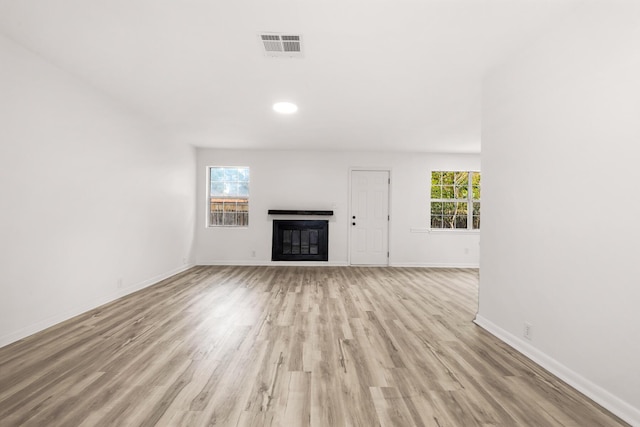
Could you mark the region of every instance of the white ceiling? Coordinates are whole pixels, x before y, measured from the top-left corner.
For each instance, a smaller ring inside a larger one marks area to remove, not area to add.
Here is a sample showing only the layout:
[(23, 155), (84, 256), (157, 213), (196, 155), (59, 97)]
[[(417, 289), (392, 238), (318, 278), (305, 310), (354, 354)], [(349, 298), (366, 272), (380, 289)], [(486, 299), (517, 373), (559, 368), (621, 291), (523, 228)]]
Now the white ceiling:
[[(393, 150), (479, 153), (481, 80), (487, 70), (572, 9), (577, 0), (161, 0), (0, 0), (0, 32), (162, 126), (179, 141), (203, 147), (277, 149)], [(287, 32), (303, 34), (304, 58), (269, 58), (262, 53), (259, 32)], [(297, 102), (300, 111), (293, 116), (280, 116), (271, 111), (271, 104), (282, 99)]]

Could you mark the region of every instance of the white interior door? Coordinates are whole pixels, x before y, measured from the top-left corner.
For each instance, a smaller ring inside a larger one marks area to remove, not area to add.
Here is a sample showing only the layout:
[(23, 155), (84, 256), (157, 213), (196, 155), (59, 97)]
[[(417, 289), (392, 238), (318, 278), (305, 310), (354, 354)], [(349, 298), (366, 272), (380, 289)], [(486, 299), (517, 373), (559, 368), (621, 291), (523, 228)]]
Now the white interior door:
[(351, 231), (350, 236), (350, 264), (355, 265), (388, 265), (388, 235), (389, 213), (389, 171), (351, 171), (351, 217), (349, 222)]

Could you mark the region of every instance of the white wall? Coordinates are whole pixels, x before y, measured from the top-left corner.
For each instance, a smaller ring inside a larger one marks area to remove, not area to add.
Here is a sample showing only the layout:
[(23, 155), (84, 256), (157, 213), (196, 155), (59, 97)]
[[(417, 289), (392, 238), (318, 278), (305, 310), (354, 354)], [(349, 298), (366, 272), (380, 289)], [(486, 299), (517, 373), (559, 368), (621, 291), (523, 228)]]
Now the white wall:
[[(391, 170), (390, 207), (390, 264), (413, 266), (477, 266), (479, 261), (479, 233), (425, 232), (429, 225), (430, 170), (479, 170), (480, 155), (444, 155), (412, 153), (338, 152), (312, 151), (242, 151), (206, 149), (197, 150), (198, 165), (197, 264), (269, 264), (271, 258), (272, 218), (267, 215), (268, 209), (300, 209), (335, 210), (329, 224), (329, 264), (348, 264), (349, 200), (349, 168), (379, 168)], [(237, 228), (206, 227), (207, 200), (206, 195), (206, 166), (249, 166), (251, 175), (250, 190), (250, 214), (249, 227), (245, 229)]]
[[(0, 234), (0, 346), (16, 340), (178, 271), (190, 262), (195, 212), (195, 154), (192, 148), (180, 148), (170, 145), (163, 134), (74, 78), (5, 38), (0, 37)], [(117, 287), (121, 277), (123, 286)]]
[[(640, 425), (640, 279), (638, 273), (640, 230), (640, 199), (638, 195), (640, 177), (640, 4), (610, 1), (603, 6), (583, 6), (559, 26), (491, 74), (485, 83), (482, 134), (483, 210), (479, 324), (492, 331), (633, 424)], [(523, 339), (524, 322), (532, 324), (532, 340)]]

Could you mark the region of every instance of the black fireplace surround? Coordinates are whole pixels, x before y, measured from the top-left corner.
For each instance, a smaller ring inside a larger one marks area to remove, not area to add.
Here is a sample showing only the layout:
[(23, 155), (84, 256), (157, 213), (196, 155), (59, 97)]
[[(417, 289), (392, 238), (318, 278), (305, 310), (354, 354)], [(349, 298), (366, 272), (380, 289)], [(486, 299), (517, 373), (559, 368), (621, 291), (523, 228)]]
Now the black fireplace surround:
[(328, 261), (328, 220), (273, 220), (272, 261)]

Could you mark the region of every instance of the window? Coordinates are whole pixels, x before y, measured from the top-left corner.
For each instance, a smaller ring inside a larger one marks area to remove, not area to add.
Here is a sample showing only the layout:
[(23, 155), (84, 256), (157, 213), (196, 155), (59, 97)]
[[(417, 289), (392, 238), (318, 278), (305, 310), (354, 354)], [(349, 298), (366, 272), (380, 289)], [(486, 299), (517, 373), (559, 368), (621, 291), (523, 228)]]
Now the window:
[(249, 167), (209, 167), (209, 226), (248, 226), (249, 200)]
[(457, 229), (476, 230), (480, 228), (480, 172), (444, 171), (433, 171), (431, 179), (431, 229)]

